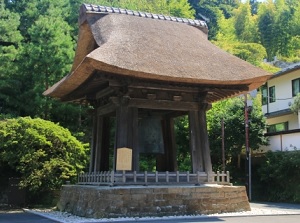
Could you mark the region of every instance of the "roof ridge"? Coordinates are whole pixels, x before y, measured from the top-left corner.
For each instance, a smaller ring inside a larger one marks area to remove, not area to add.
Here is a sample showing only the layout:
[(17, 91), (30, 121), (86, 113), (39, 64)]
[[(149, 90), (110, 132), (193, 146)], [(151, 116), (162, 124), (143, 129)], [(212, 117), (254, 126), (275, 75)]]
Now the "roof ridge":
[(292, 71), (300, 69), (300, 62), (299, 62), (292, 64), (286, 67), (281, 69), (281, 70), (276, 72), (273, 74), (273, 78), (277, 77), (278, 76), (284, 75), (284, 74), (292, 72)]
[(157, 14), (132, 10), (119, 8), (114, 7), (97, 5), (91, 4), (82, 4), (85, 8), (86, 12), (107, 13), (114, 13), (125, 14), (129, 15), (155, 19), (170, 21), (188, 24), (189, 25), (199, 27), (208, 28), (208, 27), (205, 21), (192, 19), (183, 18), (170, 16), (166, 16), (161, 14)]

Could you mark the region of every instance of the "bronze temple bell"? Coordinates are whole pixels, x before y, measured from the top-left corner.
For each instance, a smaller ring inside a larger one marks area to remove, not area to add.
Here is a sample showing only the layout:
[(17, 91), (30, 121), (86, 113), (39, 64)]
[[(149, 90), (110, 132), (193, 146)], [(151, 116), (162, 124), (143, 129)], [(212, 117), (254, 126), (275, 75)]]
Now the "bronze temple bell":
[(162, 126), (162, 121), (160, 116), (154, 116), (150, 115), (150, 116), (143, 117), (143, 118), (139, 120), (138, 127), (139, 131), (138, 140), (139, 153), (149, 154), (164, 154), (164, 144)]

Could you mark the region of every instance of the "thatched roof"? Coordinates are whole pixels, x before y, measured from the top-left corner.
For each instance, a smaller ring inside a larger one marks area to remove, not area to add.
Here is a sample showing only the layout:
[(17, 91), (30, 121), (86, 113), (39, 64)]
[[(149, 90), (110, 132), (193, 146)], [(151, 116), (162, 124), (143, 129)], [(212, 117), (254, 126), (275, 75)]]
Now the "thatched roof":
[[(47, 90), (44, 94), (52, 97), (61, 98), (71, 93), (75, 90), (93, 75), (95, 71), (108, 73), (112, 75), (137, 78), (172, 83), (196, 84), (216, 86), (221, 85), (225, 86), (244, 85), (248, 86), (250, 90), (257, 88), (269, 78), (270, 74), (220, 49), (207, 40), (207, 25), (201, 21), (176, 18), (146, 13), (140, 13), (128, 10), (123, 10), (85, 4), (81, 7), (79, 20), (80, 26), (77, 50), (72, 69), (69, 75)], [(229, 96), (224, 94), (224, 98)]]

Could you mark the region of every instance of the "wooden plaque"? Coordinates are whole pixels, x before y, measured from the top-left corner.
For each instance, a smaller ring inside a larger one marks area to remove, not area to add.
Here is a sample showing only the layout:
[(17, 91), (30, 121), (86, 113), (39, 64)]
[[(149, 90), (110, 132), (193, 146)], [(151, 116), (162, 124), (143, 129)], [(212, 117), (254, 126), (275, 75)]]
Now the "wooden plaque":
[(117, 151), (117, 155), (116, 170), (132, 170), (132, 149), (128, 148), (118, 148)]

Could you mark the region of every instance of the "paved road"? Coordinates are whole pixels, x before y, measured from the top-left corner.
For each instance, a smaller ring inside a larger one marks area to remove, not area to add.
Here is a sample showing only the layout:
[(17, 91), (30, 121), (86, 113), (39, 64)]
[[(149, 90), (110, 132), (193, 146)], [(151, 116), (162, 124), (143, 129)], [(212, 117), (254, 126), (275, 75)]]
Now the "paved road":
[[(147, 223), (152, 222), (156, 223), (160, 222), (165, 223), (193, 223), (212, 222), (219, 223), (223, 222), (232, 223), (300, 223), (300, 215), (281, 215), (279, 216), (262, 216), (238, 217), (240, 216), (234, 217), (212, 217), (204, 218), (182, 219), (156, 220), (134, 221), (118, 221), (118, 223)], [(56, 222), (39, 216), (27, 213), (6, 213), (4, 214), (0, 214), (0, 222), (3, 223), (54, 223)]]
[(151, 222), (156, 223), (160, 222), (163, 223), (195, 223), (210, 222), (221, 223), (225, 222), (230, 223), (299, 223), (300, 221), (300, 215), (283, 215), (279, 216), (246, 216), (242, 217), (238, 216), (234, 217), (216, 217), (200, 218), (186, 219), (182, 219), (156, 220), (134, 221), (118, 221), (118, 223), (147, 223)]
[[(262, 202), (258, 203), (256, 202), (254, 203), (250, 203), (251, 208), (269, 209), (272, 210), (289, 211), (291, 211), (295, 213), (300, 215), (300, 204), (294, 204), (282, 203), (266, 202)], [(299, 221), (300, 223), (300, 218)]]
[(54, 223), (57, 221), (53, 221), (49, 219), (41, 217), (37, 215), (32, 214), (23, 212), (12, 212), (10, 213), (0, 213), (0, 223)]

